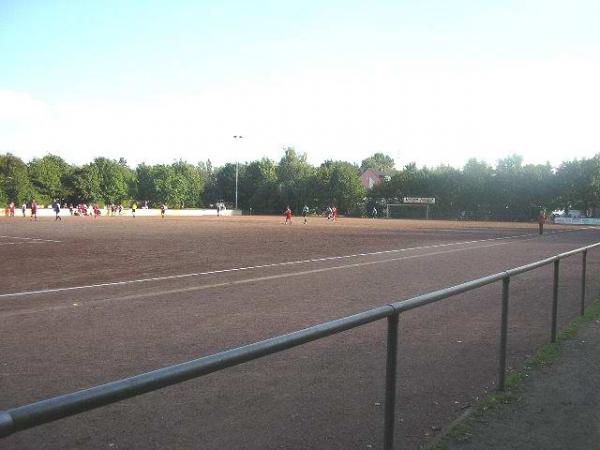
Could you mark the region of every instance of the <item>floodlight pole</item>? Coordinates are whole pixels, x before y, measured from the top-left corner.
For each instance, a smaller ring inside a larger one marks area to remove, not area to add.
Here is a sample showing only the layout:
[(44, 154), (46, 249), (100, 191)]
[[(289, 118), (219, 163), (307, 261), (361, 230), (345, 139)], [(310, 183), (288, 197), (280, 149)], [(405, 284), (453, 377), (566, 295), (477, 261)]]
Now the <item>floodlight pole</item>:
[[(235, 210), (239, 209), (238, 208), (238, 166), (239, 164), (237, 160), (236, 161), (235, 181)], [(243, 136), (239, 135), (234, 135), (233, 137), (236, 141), (243, 138)]]

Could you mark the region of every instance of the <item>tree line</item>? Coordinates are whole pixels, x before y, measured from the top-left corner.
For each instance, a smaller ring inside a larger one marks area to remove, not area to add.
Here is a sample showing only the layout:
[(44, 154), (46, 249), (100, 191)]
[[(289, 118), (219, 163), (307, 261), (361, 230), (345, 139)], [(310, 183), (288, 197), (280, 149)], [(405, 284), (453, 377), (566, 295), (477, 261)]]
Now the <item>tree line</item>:
[[(49, 155), (26, 162), (9, 153), (0, 156), (0, 205), (13, 201), (18, 204), (29, 203), (34, 199), (40, 204), (49, 204), (56, 200), (65, 203), (129, 204), (134, 201), (148, 201), (151, 206), (165, 204), (172, 208), (190, 208), (211, 207), (221, 200), (231, 207), (235, 201), (236, 169), (238, 174), (238, 206), (254, 213), (279, 213), (288, 205), (296, 212), (306, 205), (320, 212), (328, 205), (335, 205), (343, 215), (367, 216), (374, 206), (380, 211), (390, 203), (401, 203), (404, 197), (436, 197), (436, 203), (431, 212), (433, 217), (509, 220), (529, 220), (535, 217), (540, 209), (569, 209), (592, 210), (600, 204), (600, 154), (591, 158), (568, 161), (555, 168), (547, 164), (523, 164), (523, 157), (512, 155), (500, 160), (493, 166), (483, 161), (471, 159), (461, 168), (446, 166), (418, 168), (414, 162), (396, 170), (393, 158), (377, 152), (358, 165), (343, 161), (328, 161), (314, 167), (307, 160), (307, 156), (288, 146), (278, 162), (267, 158), (241, 164), (228, 163), (220, 167), (213, 167), (210, 160), (193, 164), (181, 160), (168, 164), (150, 165), (143, 163), (132, 169), (123, 158), (116, 160), (100, 157), (83, 166), (71, 165), (58, 156)], [(360, 174), (367, 168), (375, 169), (386, 175), (380, 184), (367, 191), (362, 185)]]

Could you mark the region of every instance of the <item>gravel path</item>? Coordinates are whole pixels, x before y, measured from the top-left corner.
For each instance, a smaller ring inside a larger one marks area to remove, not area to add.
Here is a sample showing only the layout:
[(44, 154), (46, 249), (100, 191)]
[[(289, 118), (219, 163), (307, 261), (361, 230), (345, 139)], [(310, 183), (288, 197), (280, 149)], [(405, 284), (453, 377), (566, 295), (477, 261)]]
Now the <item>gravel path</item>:
[(574, 338), (561, 343), (561, 356), (552, 366), (535, 370), (522, 384), (517, 393), (519, 400), (501, 406), (479, 418), (474, 420), (470, 438), (462, 442), (456, 441), (449, 442), (447, 448), (454, 450), (489, 449), (543, 449), (547, 450), (556, 449), (585, 450), (600, 447), (600, 319), (597, 319), (582, 327)]

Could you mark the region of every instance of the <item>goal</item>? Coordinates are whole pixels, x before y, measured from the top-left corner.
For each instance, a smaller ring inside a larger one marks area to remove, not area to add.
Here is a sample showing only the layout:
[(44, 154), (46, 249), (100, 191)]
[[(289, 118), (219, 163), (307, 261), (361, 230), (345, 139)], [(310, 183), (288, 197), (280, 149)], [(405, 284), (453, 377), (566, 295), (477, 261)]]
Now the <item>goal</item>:
[(410, 219), (424, 219), (428, 220), (430, 216), (430, 204), (418, 204), (398, 203), (396, 204), (388, 204), (386, 208), (386, 216), (389, 220), (391, 218)]

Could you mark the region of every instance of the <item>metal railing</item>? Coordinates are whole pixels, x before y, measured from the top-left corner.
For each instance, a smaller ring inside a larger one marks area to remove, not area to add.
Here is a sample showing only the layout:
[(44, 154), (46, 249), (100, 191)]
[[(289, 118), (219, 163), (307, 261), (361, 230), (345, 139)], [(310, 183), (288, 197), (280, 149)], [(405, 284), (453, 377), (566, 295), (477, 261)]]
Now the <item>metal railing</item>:
[(560, 260), (581, 253), (583, 257), (581, 279), (581, 315), (585, 307), (587, 251), (600, 245), (596, 243), (529, 264), (391, 304), (372, 309), (361, 313), (317, 325), (301, 330), (186, 362), (68, 394), (59, 396), (0, 412), (0, 437), (5, 437), (17, 432), (136, 396), (250, 361), (383, 319), (387, 319), (387, 350), (384, 425), (384, 449), (389, 450), (393, 448), (395, 425), (395, 407), (397, 376), (397, 351), (399, 315), (404, 312), (497, 282), (502, 281), (500, 341), (498, 376), (498, 389), (503, 391), (505, 387), (509, 294), (510, 281), (512, 277), (554, 263), (553, 292), (551, 330), (551, 342), (555, 342), (557, 337), (557, 321)]

